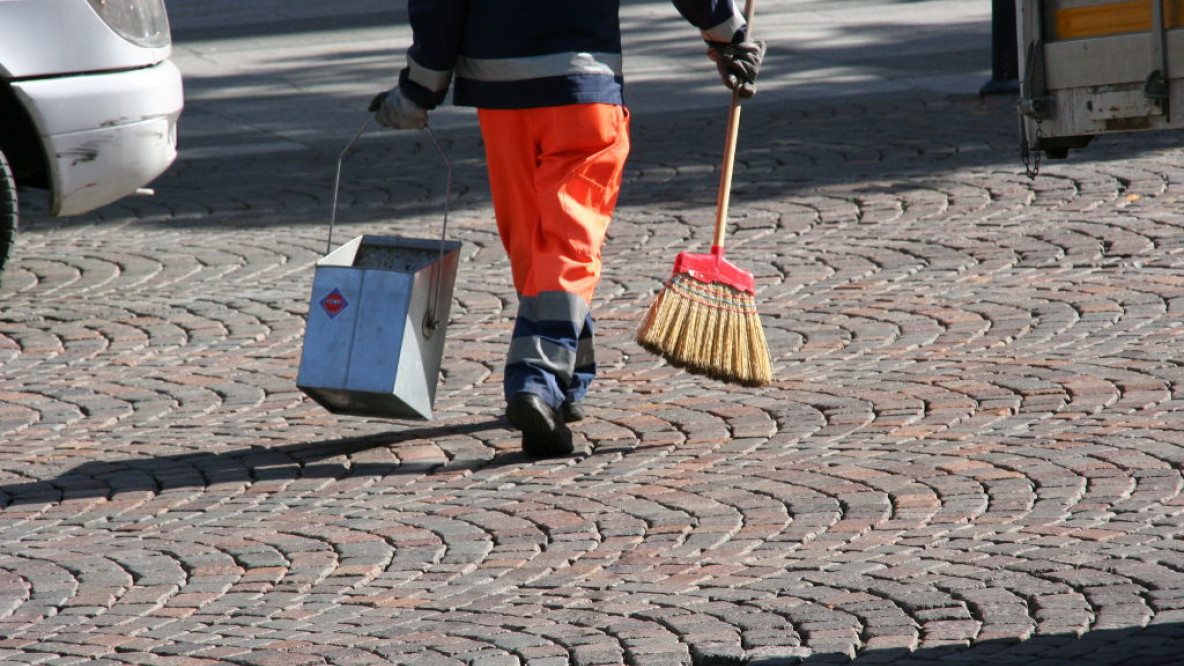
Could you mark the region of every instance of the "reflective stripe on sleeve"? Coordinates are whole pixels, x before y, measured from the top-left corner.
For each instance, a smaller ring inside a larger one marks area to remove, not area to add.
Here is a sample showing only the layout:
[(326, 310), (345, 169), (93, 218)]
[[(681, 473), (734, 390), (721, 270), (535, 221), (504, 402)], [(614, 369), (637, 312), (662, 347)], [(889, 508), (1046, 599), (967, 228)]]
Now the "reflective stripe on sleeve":
[(453, 75), (453, 70), (438, 70), (427, 68), (408, 56), (407, 63), (408, 79), (413, 82), (433, 92), (447, 91)]

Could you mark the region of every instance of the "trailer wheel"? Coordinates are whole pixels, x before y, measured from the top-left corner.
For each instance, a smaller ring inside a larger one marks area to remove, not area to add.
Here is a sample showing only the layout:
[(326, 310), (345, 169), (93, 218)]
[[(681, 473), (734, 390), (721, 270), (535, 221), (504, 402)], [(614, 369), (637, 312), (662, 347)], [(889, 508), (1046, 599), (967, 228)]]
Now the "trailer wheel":
[(0, 150), (0, 276), (2, 274), (5, 263), (10, 255), (14, 244), (18, 221), (17, 191), (14, 176), (4, 153)]

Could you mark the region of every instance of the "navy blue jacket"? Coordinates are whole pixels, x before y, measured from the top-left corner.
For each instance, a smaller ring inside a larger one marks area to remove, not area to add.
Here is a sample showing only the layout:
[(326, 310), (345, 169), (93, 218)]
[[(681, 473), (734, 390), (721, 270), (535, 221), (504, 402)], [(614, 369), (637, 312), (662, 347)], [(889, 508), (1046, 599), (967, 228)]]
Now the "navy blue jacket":
[[(400, 87), (405, 95), (424, 108), (431, 109), (442, 103), (451, 85), (454, 90), (454, 104), (487, 108), (530, 108), (585, 103), (622, 104), (622, 75), (619, 0), (409, 0), (408, 7), (414, 42), (407, 54), (408, 66), (400, 73)], [(688, 22), (699, 28), (705, 41), (731, 42), (743, 38), (745, 27), (743, 16), (732, 0), (671, 0)]]

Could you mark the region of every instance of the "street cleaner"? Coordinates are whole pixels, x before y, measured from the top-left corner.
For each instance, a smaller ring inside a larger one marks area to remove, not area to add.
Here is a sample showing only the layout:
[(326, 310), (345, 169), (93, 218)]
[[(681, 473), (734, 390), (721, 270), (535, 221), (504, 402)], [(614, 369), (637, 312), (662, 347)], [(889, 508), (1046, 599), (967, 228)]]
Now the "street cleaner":
[[(375, 116), (381, 125), (399, 129), (425, 128), (429, 111), (441, 104), (452, 86), (454, 105), (477, 107), (498, 231), (509, 260), (520, 302), (505, 364), (504, 387), (507, 421), (522, 433), (521, 448), (532, 457), (564, 456), (574, 451), (568, 423), (584, 418), (581, 404), (596, 373), (591, 302), (601, 274), (601, 250), (617, 201), (629, 145), (629, 115), (624, 106), (619, 0), (408, 0), (408, 10), (413, 39), (397, 86), (385, 95)], [(751, 97), (765, 45), (748, 40), (742, 9), (732, 0), (672, 0), (679, 12), (700, 31), (726, 87)]]

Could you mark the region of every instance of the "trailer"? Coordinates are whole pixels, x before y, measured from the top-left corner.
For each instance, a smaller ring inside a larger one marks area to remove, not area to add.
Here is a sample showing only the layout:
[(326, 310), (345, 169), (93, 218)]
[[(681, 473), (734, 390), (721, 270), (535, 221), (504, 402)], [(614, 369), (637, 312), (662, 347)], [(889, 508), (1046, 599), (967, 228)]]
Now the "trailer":
[(1021, 153), (1026, 157), (1065, 158), (1070, 150), (1084, 148), (1096, 135), (1158, 129), (1175, 129), (1184, 125), (1184, 44), (1184, 0), (1017, 0), (1017, 47), (1019, 62), (1019, 106)]

